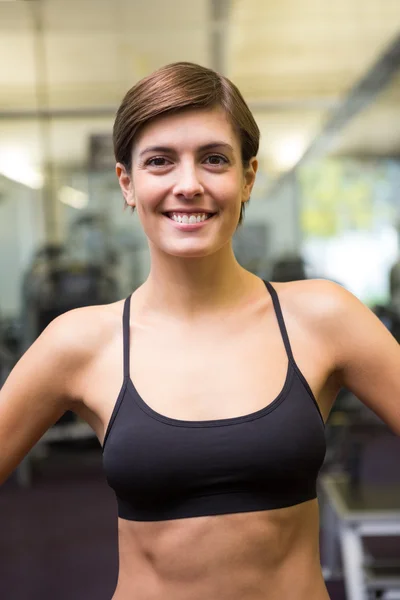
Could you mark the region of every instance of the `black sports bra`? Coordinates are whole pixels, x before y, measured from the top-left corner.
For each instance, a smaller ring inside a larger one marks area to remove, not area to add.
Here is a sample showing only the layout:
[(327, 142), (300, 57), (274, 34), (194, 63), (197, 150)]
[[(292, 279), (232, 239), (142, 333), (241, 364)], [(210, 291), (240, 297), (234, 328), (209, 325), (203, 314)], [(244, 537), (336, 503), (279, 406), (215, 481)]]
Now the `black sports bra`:
[(276, 291), (269, 282), (265, 282), (271, 296), (288, 358), (287, 374), (283, 388), (274, 401), (261, 410), (240, 417), (203, 421), (186, 421), (167, 417), (153, 410), (139, 395), (130, 377), (129, 363), (130, 333), (130, 296), (125, 301), (123, 317), (124, 363), (124, 380), (107, 429), (103, 445), (103, 463), (108, 483), (116, 493), (119, 518), (138, 521), (158, 521), (183, 518), (274, 509), (291, 506), (316, 498), (316, 480), (326, 452), (324, 422), (317, 403), (309, 386), (294, 360)]

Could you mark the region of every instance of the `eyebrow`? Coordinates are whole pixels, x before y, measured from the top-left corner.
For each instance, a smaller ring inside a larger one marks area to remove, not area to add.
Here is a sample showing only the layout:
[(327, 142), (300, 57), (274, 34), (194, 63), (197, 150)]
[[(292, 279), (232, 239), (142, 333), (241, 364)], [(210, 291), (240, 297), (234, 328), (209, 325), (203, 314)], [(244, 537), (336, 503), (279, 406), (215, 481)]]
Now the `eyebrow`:
[[(220, 141), (216, 141), (201, 146), (197, 149), (199, 152), (203, 152), (209, 150), (222, 147), (233, 152), (233, 147), (229, 144), (225, 142)], [(174, 148), (166, 146), (151, 146), (146, 148), (140, 152), (139, 157), (141, 157), (147, 153), (152, 152), (160, 152), (171, 153), (176, 152)]]

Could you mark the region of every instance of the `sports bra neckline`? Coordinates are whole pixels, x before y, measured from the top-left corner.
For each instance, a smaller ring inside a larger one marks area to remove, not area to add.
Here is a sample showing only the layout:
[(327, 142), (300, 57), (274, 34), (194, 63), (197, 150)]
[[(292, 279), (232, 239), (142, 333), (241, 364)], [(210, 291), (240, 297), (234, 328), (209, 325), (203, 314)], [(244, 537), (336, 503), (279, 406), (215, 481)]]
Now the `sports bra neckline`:
[(297, 365), (292, 353), (277, 295), (272, 286), (264, 282), (270, 290), (276, 315), (288, 356), (286, 379), (278, 396), (265, 407), (242, 416), (210, 420), (181, 420), (166, 416), (151, 408), (137, 391), (129, 373), (130, 297), (125, 302), (123, 321), (124, 359), (124, 379), (108, 425), (103, 445), (103, 462), (108, 483), (116, 495), (119, 518), (133, 521), (160, 521), (281, 509), (317, 498), (317, 477), (325, 456), (326, 444), (323, 418), (312, 391)]
[(294, 383), (298, 380), (314, 404), (324, 430), (326, 425), (319, 405), (306, 379), (295, 361), (291, 348), (277, 293), (269, 282), (262, 280), (269, 291), (273, 302), (275, 313), (286, 350), (288, 359), (286, 377), (280, 392), (269, 404), (253, 412), (238, 416), (219, 419), (197, 420), (187, 420), (170, 417), (157, 411), (147, 404), (137, 389), (130, 375), (130, 307), (132, 294), (125, 299), (123, 313), (123, 368), (124, 376), (120, 391), (110, 419), (107, 425), (102, 445), (103, 453), (114, 422), (123, 400), (127, 396), (126, 401), (130, 401), (139, 410), (154, 420), (173, 427), (186, 428), (212, 428), (237, 425), (259, 419), (273, 412), (287, 398)]
[(124, 389), (129, 388), (133, 394), (134, 400), (139, 407), (150, 416), (159, 421), (172, 425), (184, 427), (212, 427), (238, 424), (259, 418), (267, 414), (276, 408), (285, 398), (286, 394), (292, 383), (294, 373), (298, 371), (296, 367), (278, 296), (274, 288), (270, 282), (262, 280), (269, 293), (271, 298), (288, 359), (286, 375), (282, 388), (278, 395), (268, 404), (260, 409), (244, 415), (220, 419), (198, 420), (186, 420), (173, 418), (158, 412), (147, 404), (137, 389), (131, 377), (130, 370), (130, 323), (131, 293), (125, 300), (123, 314), (123, 343), (124, 365)]
[(130, 388), (133, 393), (136, 404), (146, 413), (151, 417), (162, 422), (173, 426), (184, 427), (213, 427), (235, 425), (260, 418), (272, 411), (287, 397), (287, 392), (290, 388), (293, 380), (294, 370), (291, 362), (289, 359), (287, 368), (285, 380), (282, 388), (278, 395), (268, 404), (260, 409), (247, 414), (234, 417), (230, 417), (217, 419), (199, 420), (186, 420), (169, 417), (157, 411), (147, 404), (137, 389), (130, 376), (126, 376), (126, 385)]

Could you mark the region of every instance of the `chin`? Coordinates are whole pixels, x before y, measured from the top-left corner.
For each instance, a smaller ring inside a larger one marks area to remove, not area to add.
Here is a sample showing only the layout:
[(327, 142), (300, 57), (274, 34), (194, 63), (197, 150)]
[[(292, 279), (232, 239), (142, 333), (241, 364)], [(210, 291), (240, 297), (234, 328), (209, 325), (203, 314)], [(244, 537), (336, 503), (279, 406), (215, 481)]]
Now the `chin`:
[(180, 251), (168, 251), (165, 253), (172, 257), (186, 259), (202, 258), (213, 255), (215, 251), (200, 250), (199, 248), (198, 250), (192, 249), (194, 250), (189, 250), (178, 252)]
[(188, 258), (201, 258), (215, 254), (219, 250), (214, 246), (200, 246), (191, 245), (191, 247), (188, 245), (186, 248), (182, 247), (174, 247), (168, 246), (161, 249), (167, 255), (183, 259)]

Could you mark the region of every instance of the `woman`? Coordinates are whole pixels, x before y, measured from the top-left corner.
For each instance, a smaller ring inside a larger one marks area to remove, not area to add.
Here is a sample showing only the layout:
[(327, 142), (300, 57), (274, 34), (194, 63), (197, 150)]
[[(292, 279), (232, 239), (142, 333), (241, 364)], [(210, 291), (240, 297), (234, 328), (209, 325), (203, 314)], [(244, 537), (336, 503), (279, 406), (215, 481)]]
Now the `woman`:
[(318, 280), (269, 284), (239, 266), (232, 251), (232, 239), (250, 195), (257, 171), (258, 127), (238, 90), (229, 80), (210, 70), (190, 63), (178, 63), (162, 68), (136, 84), (126, 95), (117, 113), (114, 131), (117, 176), (127, 205), (136, 211), (148, 239), (152, 266), (146, 282), (123, 302), (74, 310), (54, 320), (16, 365), (0, 394), (0, 481), (4, 481), (39, 438), (67, 410), (73, 410), (92, 426), (103, 446), (104, 468), (118, 501), (120, 572), (113, 600), (325, 600), (329, 599), (321, 572), (319, 554), (319, 517), (315, 483), (325, 452), (324, 425), (340, 387), (348, 387), (395, 431), (400, 434), (400, 349), (379, 320), (352, 295), (334, 283)]

